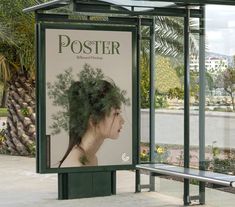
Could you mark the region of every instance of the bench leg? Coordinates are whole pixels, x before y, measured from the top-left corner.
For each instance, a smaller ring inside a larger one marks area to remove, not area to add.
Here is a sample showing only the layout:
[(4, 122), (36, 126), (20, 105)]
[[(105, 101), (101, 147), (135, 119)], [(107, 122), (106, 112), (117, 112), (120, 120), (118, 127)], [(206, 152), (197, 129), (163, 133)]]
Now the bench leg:
[(141, 186), (140, 179), (140, 170), (136, 170), (135, 177), (135, 191), (136, 193), (141, 192), (141, 187), (140, 184)]
[(152, 175), (152, 173), (150, 173), (150, 178), (149, 176), (150, 182), (150, 191), (155, 191), (155, 176)]
[(184, 203), (185, 207), (186, 206), (190, 205), (190, 201), (189, 188), (189, 180), (188, 179), (184, 179), (184, 198), (183, 196)]
[(204, 182), (200, 182), (199, 185), (199, 203), (203, 205), (204, 203), (205, 205), (205, 183)]

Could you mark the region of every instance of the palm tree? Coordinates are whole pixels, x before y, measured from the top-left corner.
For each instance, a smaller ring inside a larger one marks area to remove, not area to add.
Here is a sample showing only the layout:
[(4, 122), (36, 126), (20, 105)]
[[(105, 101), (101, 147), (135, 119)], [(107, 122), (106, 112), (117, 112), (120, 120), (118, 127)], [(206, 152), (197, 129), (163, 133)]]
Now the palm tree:
[(0, 5), (0, 63), (0, 77), (4, 84), (4, 93), (8, 94), (7, 99), (8, 116), (7, 119), (7, 129), (1, 151), (12, 154), (23, 155), (32, 155), (35, 151), (35, 82), (35, 69), (34, 46), (34, 14), (27, 14), (22, 13), (22, 9), (39, 3), (35, 0), (20, 0), (14, 1), (10, 0), (1, 0)]

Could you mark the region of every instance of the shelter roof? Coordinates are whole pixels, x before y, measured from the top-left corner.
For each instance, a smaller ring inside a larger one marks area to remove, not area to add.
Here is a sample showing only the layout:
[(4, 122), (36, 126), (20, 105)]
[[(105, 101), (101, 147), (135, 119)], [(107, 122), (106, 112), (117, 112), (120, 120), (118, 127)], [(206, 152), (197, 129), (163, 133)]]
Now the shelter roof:
[(126, 8), (126, 9), (133, 10), (133, 8), (140, 8), (145, 10), (148, 9), (152, 9), (162, 7), (166, 8), (167, 7), (181, 7), (187, 5), (217, 4), (228, 5), (235, 5), (235, 0), (166, 0), (168, 1), (162, 0), (53, 0), (48, 2), (47, 2), (30, 7), (24, 9), (23, 11), (25, 12), (29, 12), (41, 10), (48, 10), (52, 9), (69, 5), (71, 3), (79, 4), (80, 3), (84, 3), (102, 5), (100, 4), (110, 5), (114, 5)]

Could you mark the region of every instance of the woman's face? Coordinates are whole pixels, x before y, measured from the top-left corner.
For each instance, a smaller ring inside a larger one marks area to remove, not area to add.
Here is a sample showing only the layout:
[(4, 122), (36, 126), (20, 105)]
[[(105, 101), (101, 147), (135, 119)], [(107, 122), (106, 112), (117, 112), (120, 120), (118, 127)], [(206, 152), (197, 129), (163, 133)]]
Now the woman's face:
[(122, 129), (122, 125), (124, 124), (124, 120), (121, 114), (121, 110), (120, 109), (116, 109), (112, 108), (110, 114), (105, 116), (104, 120), (101, 121), (98, 125), (99, 130), (101, 134), (104, 138), (117, 139)]

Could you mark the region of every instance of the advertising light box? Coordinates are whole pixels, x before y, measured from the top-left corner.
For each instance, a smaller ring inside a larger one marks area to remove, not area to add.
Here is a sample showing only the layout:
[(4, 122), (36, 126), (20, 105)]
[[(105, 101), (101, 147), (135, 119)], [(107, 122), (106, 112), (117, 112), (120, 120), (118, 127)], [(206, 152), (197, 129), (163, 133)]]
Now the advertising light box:
[(136, 91), (137, 87), (136, 68), (134, 64), (136, 56), (136, 33), (134, 27), (126, 27), (122, 28), (114, 27), (89, 26), (44, 24), (38, 24), (37, 31), (37, 45), (38, 49), (37, 60), (38, 65), (37, 76), (37, 93), (38, 101), (37, 106), (38, 120), (37, 129), (38, 135), (37, 156), (38, 172), (70, 172), (89, 171), (100, 169), (106, 170), (129, 169), (134, 167), (136, 156), (136, 127), (135, 122), (138, 111), (137, 108)]

